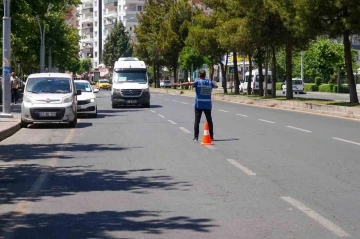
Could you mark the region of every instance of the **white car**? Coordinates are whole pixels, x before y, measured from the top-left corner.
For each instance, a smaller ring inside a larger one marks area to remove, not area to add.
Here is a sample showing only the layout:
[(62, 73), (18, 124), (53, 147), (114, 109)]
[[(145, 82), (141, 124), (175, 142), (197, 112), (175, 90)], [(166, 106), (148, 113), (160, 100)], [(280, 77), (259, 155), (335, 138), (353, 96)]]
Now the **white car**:
[(171, 87), (171, 83), (170, 80), (161, 80), (160, 83), (160, 87), (164, 88), (169, 87)]
[(24, 90), (23, 101), (21, 107), (21, 126), (26, 127), (30, 124), (37, 122), (44, 122), (48, 123), (55, 122), (68, 122), (70, 127), (75, 127), (77, 123), (77, 97), (81, 95), (81, 91), (77, 91), (71, 75), (64, 73), (38, 73), (36, 74), (31, 74), (27, 79)]
[(85, 114), (90, 115), (95, 118), (97, 117), (97, 104), (96, 97), (95, 93), (99, 93), (99, 89), (92, 89), (92, 88), (88, 81), (84, 80), (76, 80), (75, 82), (75, 86), (77, 90), (81, 90), (81, 94), (78, 98), (77, 104), (78, 110), (78, 114)]
[[(292, 84), (293, 92), (296, 94), (304, 93), (304, 85), (303, 80), (302, 80), (299, 78), (292, 78)], [(286, 90), (286, 81), (285, 81), (282, 86), (282, 93), (285, 94)]]

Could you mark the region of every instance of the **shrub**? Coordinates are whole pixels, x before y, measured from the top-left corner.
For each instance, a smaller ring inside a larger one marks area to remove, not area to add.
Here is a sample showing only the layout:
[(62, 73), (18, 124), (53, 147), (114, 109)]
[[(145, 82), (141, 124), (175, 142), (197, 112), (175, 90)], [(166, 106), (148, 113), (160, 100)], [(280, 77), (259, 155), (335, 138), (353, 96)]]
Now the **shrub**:
[(334, 89), (334, 85), (332, 84), (323, 84), (319, 86), (319, 91), (322, 92), (335, 92), (333, 91)]
[(320, 86), (322, 82), (322, 81), (321, 77), (315, 77), (315, 84), (318, 86)]
[[(348, 85), (340, 85), (339, 93), (349, 93), (349, 89)], [(337, 90), (338, 86), (336, 85), (334, 85), (333, 92), (336, 93), (337, 93)]]
[(2, 86), (0, 84), (0, 104), (2, 104)]
[(276, 82), (276, 90), (282, 90), (282, 84), (284, 83), (280, 82)]
[(315, 84), (311, 83), (305, 83), (304, 86), (304, 91), (317, 91), (319, 90), (319, 86)]

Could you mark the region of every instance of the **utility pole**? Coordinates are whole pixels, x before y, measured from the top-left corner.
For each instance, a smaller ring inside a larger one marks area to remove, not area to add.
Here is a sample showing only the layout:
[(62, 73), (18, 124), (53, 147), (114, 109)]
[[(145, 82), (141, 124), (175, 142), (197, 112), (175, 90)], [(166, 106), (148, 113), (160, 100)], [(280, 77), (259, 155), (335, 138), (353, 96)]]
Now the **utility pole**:
[[(45, 24), (45, 20), (44, 23), (43, 28), (41, 28), (41, 24), (38, 16), (36, 16), (37, 21), (39, 26), (40, 34), (41, 43), (40, 50), (40, 71), (41, 73), (44, 72), (45, 66), (45, 29), (46, 25)], [(52, 5), (50, 4), (49, 4), (47, 9), (47, 13), (45, 14), (48, 14), (50, 9)]]
[(0, 117), (5, 118), (11, 118), (14, 116), (10, 113), (11, 109), (10, 103), (11, 99), (10, 75), (11, 71), (11, 28), (10, 5), (10, 0), (3, 0), (4, 5), (3, 28), (3, 77), (2, 81), (3, 99), (2, 98), (3, 106), (3, 111), (0, 115)]
[[(194, 0), (192, 0), (191, 5), (191, 25), (193, 28), (193, 12), (194, 4)], [(190, 81), (192, 82), (194, 81), (193, 76), (193, 70), (194, 72), (193, 67), (193, 61), (191, 64), (191, 70)], [(191, 52), (192, 54), (192, 50), (193, 50), (191, 47)]]

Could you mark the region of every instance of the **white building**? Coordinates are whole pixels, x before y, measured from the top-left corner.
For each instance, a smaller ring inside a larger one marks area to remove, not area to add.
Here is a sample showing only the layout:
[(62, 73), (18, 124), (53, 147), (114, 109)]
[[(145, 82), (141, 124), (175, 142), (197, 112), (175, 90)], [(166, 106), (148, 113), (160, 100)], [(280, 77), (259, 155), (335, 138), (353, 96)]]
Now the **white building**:
[(136, 43), (137, 41), (134, 30), (134, 27), (138, 25), (136, 14), (144, 10), (145, 0), (82, 0), (82, 4), (77, 8), (79, 15), (79, 25), (78, 23), (79, 34), (82, 38), (80, 44), (80, 50), (81, 58), (90, 57), (93, 63), (93, 68), (98, 68), (102, 62), (101, 57), (103, 50), (106, 37), (110, 33), (113, 28), (115, 23), (121, 21), (131, 36), (131, 41)]

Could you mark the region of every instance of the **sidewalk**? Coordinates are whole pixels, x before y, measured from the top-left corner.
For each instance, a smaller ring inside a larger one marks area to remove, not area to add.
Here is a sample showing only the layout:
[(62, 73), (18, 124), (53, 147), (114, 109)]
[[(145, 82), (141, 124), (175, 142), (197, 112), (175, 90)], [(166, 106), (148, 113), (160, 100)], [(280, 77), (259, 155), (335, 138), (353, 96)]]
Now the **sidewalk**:
[[(19, 102), (15, 105), (11, 105), (11, 113), (13, 116), (13, 118), (1, 118), (0, 116), (0, 141), (1, 141), (14, 134), (21, 128), (20, 124), (21, 120), (21, 100), (19, 100)], [(2, 113), (2, 105), (0, 105), (0, 113)]]

